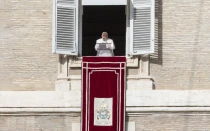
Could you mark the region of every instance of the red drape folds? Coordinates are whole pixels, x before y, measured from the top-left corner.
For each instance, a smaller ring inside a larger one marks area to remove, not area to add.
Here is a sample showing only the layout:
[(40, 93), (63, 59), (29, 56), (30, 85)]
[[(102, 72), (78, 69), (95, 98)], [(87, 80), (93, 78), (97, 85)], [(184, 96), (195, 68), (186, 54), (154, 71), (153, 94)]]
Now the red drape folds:
[[(125, 76), (126, 58), (124, 57), (83, 57), (82, 66), (82, 131), (124, 131), (125, 111)], [(95, 125), (94, 122), (96, 110), (94, 108), (94, 98), (112, 98), (112, 107), (110, 111), (112, 116), (111, 119), (112, 123), (113, 124), (104, 126), (105, 125)]]

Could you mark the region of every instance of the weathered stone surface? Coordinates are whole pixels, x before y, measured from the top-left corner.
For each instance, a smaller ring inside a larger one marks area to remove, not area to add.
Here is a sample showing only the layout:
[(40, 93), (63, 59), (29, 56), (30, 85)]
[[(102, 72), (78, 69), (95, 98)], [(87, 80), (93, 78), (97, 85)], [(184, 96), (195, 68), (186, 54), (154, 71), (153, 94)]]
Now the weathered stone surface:
[(155, 88), (160, 89), (171, 90), (169, 89), (177, 90), (181, 90), (210, 89), (210, 37), (210, 31), (209, 33), (210, 25), (209, 23), (210, 17), (207, 16), (210, 12), (210, 1), (206, 0), (195, 0), (191, 1), (187, 0), (175, 0), (171, 1), (165, 0), (156, 0), (156, 29), (155, 38), (156, 36), (155, 54), (151, 55), (150, 60), (150, 73), (153, 78), (155, 82)]
[(31, 1), (17, 0), (4, 0), (0, 2), (0, 53), (0, 91), (5, 90), (11, 91), (26, 90), (34, 91), (35, 90), (55, 90), (55, 83), (57, 75), (57, 64), (58, 60), (57, 55), (52, 54), (52, 41), (52, 0), (35, 0)]

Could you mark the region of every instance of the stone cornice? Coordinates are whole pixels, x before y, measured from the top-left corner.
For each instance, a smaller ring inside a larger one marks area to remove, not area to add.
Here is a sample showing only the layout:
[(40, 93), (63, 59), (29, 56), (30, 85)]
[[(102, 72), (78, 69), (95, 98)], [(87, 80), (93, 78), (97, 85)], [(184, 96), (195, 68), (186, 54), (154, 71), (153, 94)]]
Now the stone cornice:
[[(130, 109), (138, 107), (210, 107), (210, 90), (190, 90), (183, 91), (179, 90), (126, 90), (126, 107), (129, 107)], [(0, 91), (0, 108), (80, 108), (81, 106), (81, 91)]]
[[(130, 116), (147, 115), (151, 115), (155, 113), (170, 113), (172, 114), (177, 113), (175, 114), (180, 113), (188, 115), (210, 115), (210, 107), (126, 107), (126, 116)], [(70, 107), (72, 108), (0, 108), (0, 115), (8, 115), (12, 113), (13, 114), (20, 114), (31, 115), (31, 113), (37, 113), (32, 115), (49, 115), (49, 113), (57, 114), (58, 113), (65, 113), (64, 115), (68, 115), (70, 114), (66, 114), (67, 113), (76, 113), (72, 115), (76, 115), (79, 116), (81, 112), (81, 108), (76, 108)], [(187, 112), (190, 112), (190, 114), (187, 114)], [(198, 113), (201, 112), (202, 112), (202, 114)]]
[[(75, 57), (70, 57), (69, 62), (69, 66), (70, 68), (74, 67), (78, 67), (76, 68), (81, 67), (81, 62), (82, 62), (81, 58)], [(139, 59), (138, 57), (130, 57), (132, 58), (127, 58), (127, 67), (138, 67)]]

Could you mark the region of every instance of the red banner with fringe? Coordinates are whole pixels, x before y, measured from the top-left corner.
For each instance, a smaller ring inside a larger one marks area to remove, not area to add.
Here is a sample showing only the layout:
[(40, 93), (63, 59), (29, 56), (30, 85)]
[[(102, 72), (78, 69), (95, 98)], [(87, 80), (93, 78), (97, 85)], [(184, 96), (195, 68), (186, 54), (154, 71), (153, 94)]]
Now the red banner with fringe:
[(126, 57), (83, 57), (82, 64), (82, 121), (82, 131), (125, 131), (125, 92), (125, 86), (126, 64)]

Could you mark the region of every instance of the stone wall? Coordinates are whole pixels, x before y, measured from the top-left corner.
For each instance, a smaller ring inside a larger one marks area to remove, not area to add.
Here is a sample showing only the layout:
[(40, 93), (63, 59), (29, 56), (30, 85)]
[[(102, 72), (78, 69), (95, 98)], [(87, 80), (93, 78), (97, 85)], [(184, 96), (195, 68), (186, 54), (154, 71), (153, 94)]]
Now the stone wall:
[(72, 131), (72, 123), (79, 123), (80, 121), (80, 117), (79, 119), (78, 115), (70, 114), (48, 114), (42, 115), (44, 114), (40, 114), (36, 115), (34, 114), (32, 115), (15, 115), (17, 116), (11, 115), (0, 115), (0, 131)]
[(7, 91), (20, 90), (54, 90), (57, 73), (57, 64), (58, 60), (57, 55), (52, 54), (52, 41), (52, 4), (53, 0), (35, 0), (31, 1), (21, 0), (2, 0), (0, 3), (0, 53), (0, 91), (9, 90)]
[(157, 0), (156, 3), (156, 37), (155, 54), (151, 55), (150, 60), (150, 73), (153, 78), (155, 82), (155, 88), (158, 89), (186, 90), (199, 89), (210, 89), (210, 37), (210, 31), (209, 33), (210, 25), (209, 23), (210, 19), (209, 15), (210, 11), (210, 1), (204, 0), (175, 0), (171, 1), (165, 0)]
[(205, 114), (206, 113), (200, 113), (196, 114), (190, 113), (153, 113), (149, 114), (144, 114), (139, 116), (131, 117), (127, 118), (127, 121), (135, 121), (136, 129), (136, 131), (209, 131), (210, 129), (210, 125), (207, 123), (210, 123), (210, 116)]
[[(150, 74), (153, 78), (155, 82), (155, 89), (190, 89), (209, 89), (210, 79), (210, 65), (209, 30), (210, 26), (209, 23), (210, 19), (208, 15), (210, 12), (210, 2), (202, 0), (185, 1), (181, 0), (168, 1), (166, 0), (156, 0), (156, 37), (155, 54), (150, 56)], [(1, 81), (0, 90), (54, 90), (57, 73), (57, 69), (58, 55), (53, 55), (51, 52), (52, 24), (52, 1), (50, 0), (43, 1), (39, 0), (31, 1), (17, 0), (5, 0), (0, 2), (0, 30), (0, 41), (1, 45), (0, 50), (0, 83)], [(126, 73), (131, 74), (135, 74), (138, 69), (131, 69)]]
[[(152, 112), (154, 113), (140, 113), (140, 115), (136, 116), (132, 116), (126, 117), (126, 125), (127, 127), (127, 122), (131, 122), (136, 124), (132, 125), (132, 129), (135, 129), (135, 131), (206, 131), (210, 130), (210, 118), (209, 114), (204, 112), (196, 113), (188, 113), (184, 112), (180, 113), (158, 113)], [(76, 114), (71, 113), (61, 114), (49, 114), (50, 113), (43, 115), (44, 114), (28, 115), (21, 114), (17, 115), (0, 115), (0, 130), (3, 131), (57, 131), (73, 131), (72, 128), (72, 124), (75, 123), (80, 123), (80, 117)], [(127, 130), (125, 131), (132, 131), (126, 128)]]

